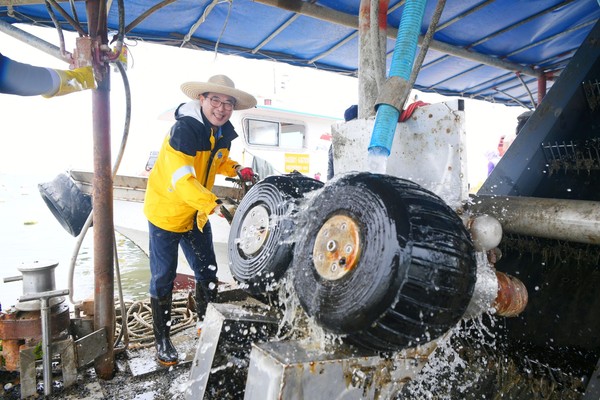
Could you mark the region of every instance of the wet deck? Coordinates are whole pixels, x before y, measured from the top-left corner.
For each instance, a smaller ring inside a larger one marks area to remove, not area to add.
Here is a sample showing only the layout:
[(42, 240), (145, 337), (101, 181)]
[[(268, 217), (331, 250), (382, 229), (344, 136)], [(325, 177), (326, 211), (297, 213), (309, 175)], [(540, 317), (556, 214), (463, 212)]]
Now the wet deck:
[[(160, 400), (185, 399), (185, 391), (188, 386), (188, 378), (198, 339), (195, 327), (191, 327), (172, 336), (172, 340), (183, 359), (178, 365), (169, 368), (161, 367), (156, 361), (154, 347), (130, 349), (116, 355), (116, 372), (112, 380), (104, 380), (98, 378), (92, 366), (78, 372), (77, 383), (69, 388), (62, 388), (59, 381), (60, 375), (54, 376), (54, 383), (53, 392), (47, 399), (61, 399), (72, 400), (76, 399), (91, 400), (117, 399), (146, 400)], [(0, 398), (8, 400), (20, 399), (20, 392), (19, 377), (17, 373), (0, 372)], [(43, 397), (42, 373), (41, 366), (38, 370), (38, 397)]]
[[(198, 335), (194, 317), (189, 318), (189, 308), (180, 306), (187, 302), (187, 292), (183, 291), (174, 296), (173, 324), (171, 339), (179, 353), (180, 361), (175, 367), (163, 367), (157, 362), (155, 349), (153, 343), (146, 340), (138, 340), (130, 333), (129, 345), (124, 350), (122, 343), (120, 351), (115, 350), (115, 374), (112, 380), (104, 380), (97, 377), (92, 363), (78, 370), (76, 383), (68, 388), (62, 387), (62, 379), (60, 367), (54, 366), (52, 381), (54, 385), (49, 399), (74, 399), (93, 400), (110, 399), (161, 400), (184, 399), (186, 391), (190, 388), (190, 371), (200, 339)], [(0, 398), (9, 400), (21, 398), (19, 374), (0, 371)], [(249, 300), (243, 292), (225, 284), (220, 287), (219, 301), (231, 304), (246, 304)], [(44, 397), (42, 360), (36, 364), (37, 396)], [(139, 319), (149, 318), (139, 313)], [(149, 327), (147, 334), (153, 335)]]

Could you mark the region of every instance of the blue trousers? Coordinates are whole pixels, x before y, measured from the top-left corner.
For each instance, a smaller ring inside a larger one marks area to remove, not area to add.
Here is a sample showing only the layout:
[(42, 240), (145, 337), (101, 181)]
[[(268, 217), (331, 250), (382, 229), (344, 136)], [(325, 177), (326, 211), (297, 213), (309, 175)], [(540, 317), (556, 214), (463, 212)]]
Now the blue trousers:
[(180, 245), (188, 262), (194, 273), (196, 282), (206, 281), (217, 282), (217, 264), (212, 239), (212, 231), (209, 221), (205, 225), (203, 231), (199, 231), (195, 221), (192, 230), (182, 233), (171, 232), (162, 229), (149, 222), (149, 242), (151, 278), (149, 291), (152, 298), (163, 298), (171, 295), (176, 275), (178, 256), (178, 246)]

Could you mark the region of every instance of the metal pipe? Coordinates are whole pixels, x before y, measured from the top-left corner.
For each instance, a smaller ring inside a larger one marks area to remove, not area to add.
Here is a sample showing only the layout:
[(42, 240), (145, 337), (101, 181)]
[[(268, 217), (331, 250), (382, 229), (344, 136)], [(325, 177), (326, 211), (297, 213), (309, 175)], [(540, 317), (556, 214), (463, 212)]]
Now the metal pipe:
[[(107, 342), (111, 344), (114, 342), (114, 284), (113, 239), (114, 226), (113, 221), (113, 208), (110, 133), (110, 106), (109, 91), (110, 81), (107, 75), (92, 95), (93, 102), (94, 138), (94, 177), (93, 181), (94, 197), (93, 219), (94, 223), (94, 247), (95, 307), (94, 324), (96, 330), (106, 328)], [(114, 354), (113, 347), (109, 345), (109, 350), (106, 356), (101, 360), (96, 361), (97, 372), (102, 379), (111, 379), (114, 373)]]
[(537, 103), (536, 103), (532, 93), (527, 84), (522, 77), (520, 73), (517, 72), (516, 75), (523, 87), (527, 93), (529, 97), (533, 108), (535, 109), (537, 105)]
[(44, 390), (44, 394), (47, 396), (52, 393), (51, 354), (50, 321), (50, 314), (49, 299), (44, 297), (40, 299), (41, 307), (42, 338), (43, 356), (43, 370)]
[[(151, 7), (126, 26), (123, 33), (124, 35), (128, 33), (147, 18), (155, 12), (165, 7), (170, 4), (178, 0), (165, 0)], [(110, 9), (110, 7), (107, 8)]]
[(538, 95), (537, 104), (541, 103), (546, 93), (547, 89), (547, 75), (543, 75), (537, 79), (538, 87)]
[(473, 318), (485, 313), (492, 313), (499, 316), (506, 317), (514, 317), (523, 312), (528, 302), (528, 293), (524, 284), (518, 279), (496, 270), (488, 261), (486, 252), (477, 252), (477, 277), (471, 300), (463, 317), (468, 319)]
[[(108, 64), (99, 62), (101, 58), (99, 54), (95, 54), (94, 61), (94, 68), (99, 78), (97, 89), (92, 90), (93, 138), (93, 148), (94, 167), (93, 190), (94, 206), (93, 210), (94, 234), (94, 330), (105, 329), (109, 345), (106, 353), (96, 359), (94, 364), (97, 375), (102, 379), (111, 379), (114, 375), (115, 370), (114, 349), (112, 345), (114, 341), (115, 312), (114, 307), (114, 274), (113, 251), (114, 237), (111, 154), (110, 131), (110, 70)], [(95, 51), (99, 52), (101, 47), (108, 43), (106, 14), (101, 12), (103, 8), (100, 0), (88, 0), (86, 6), (90, 30), (89, 34), (95, 45)]]
[[(254, 0), (255, 2), (283, 9), (294, 12), (321, 20), (326, 21), (356, 29), (359, 27), (358, 18), (355, 16), (303, 1), (295, 0)], [(534, 69), (526, 66), (482, 54), (435, 40), (432, 40), (430, 48), (451, 55), (506, 70), (514, 71), (523, 74), (536, 77), (542, 76), (543, 71)], [(387, 27), (387, 37), (394, 39), (397, 37), (397, 29)], [(419, 37), (419, 44), (421, 44), (423, 37)]]
[(497, 296), (492, 306), (496, 311), (496, 315), (507, 317), (514, 317), (523, 312), (528, 302), (528, 293), (526, 287), (519, 279), (498, 271), (494, 271), (498, 282), (498, 289)]
[(385, 83), (385, 77), (386, 60), (385, 56), (386, 36), (385, 30), (387, 26), (386, 13), (390, 1), (375, 2), (372, 0), (361, 0), (359, 12), (359, 46), (358, 55), (359, 59), (358, 78), (359, 91), (358, 118), (365, 119), (375, 115), (375, 105), (379, 90)]
[[(80, 36), (86, 36), (87, 34), (78, 22), (72, 18), (70, 14), (69, 14), (58, 4), (56, 0), (45, 0), (51, 4), (72, 27), (78, 32)], [(55, 28), (60, 29), (60, 25), (57, 24)]]
[(442, 13), (446, 4), (446, 0), (438, 0), (434, 13), (432, 16), (425, 35), (420, 40), (420, 50), (415, 60), (413, 68), (410, 77), (408, 86), (412, 88), (422, 67), (425, 57), (427, 54), (435, 33), (437, 32), (437, 26)]
[(494, 216), (500, 222), (505, 233), (517, 234), (589, 244), (600, 244), (600, 202), (577, 200), (553, 199), (525, 197), (477, 195), (473, 197), (471, 203), (467, 207), (472, 214), (486, 214)]
[(67, 52), (68, 57), (63, 56), (60, 48), (33, 35), (10, 24), (4, 21), (0, 20), (0, 31), (16, 39), (40, 50), (62, 61), (69, 63), (71, 63), (73, 57), (72, 54)]

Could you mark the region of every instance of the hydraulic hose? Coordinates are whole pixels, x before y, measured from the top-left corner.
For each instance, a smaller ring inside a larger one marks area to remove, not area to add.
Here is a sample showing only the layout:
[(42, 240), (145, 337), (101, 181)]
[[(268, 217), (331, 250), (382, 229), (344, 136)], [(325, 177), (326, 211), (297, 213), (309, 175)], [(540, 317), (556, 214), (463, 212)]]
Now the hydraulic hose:
[[(369, 147), (369, 163), (371, 172), (385, 173), (385, 162), (390, 153), (396, 127), (402, 106), (410, 91), (408, 84), (412, 69), (425, 8), (426, 0), (407, 0), (399, 28), (391, 64), (388, 81), (386, 87), (391, 86), (389, 82), (400, 82), (400, 86), (404, 86), (406, 90), (400, 90), (406, 93), (400, 93), (396, 90), (391, 88), (386, 91), (391, 95), (400, 96), (400, 102), (392, 101), (384, 96), (377, 109), (375, 123)], [(383, 92), (386, 92), (385, 86)]]

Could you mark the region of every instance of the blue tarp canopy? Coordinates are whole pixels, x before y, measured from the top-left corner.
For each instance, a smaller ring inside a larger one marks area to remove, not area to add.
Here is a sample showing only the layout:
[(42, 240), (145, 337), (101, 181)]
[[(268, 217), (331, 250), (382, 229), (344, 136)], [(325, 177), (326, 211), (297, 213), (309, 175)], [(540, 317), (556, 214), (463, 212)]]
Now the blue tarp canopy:
[[(600, 17), (600, 7), (597, 0), (540, 0), (534, 1), (512, 0), (447, 0), (414, 88), (423, 91), (478, 99), (510, 105), (532, 106), (532, 100), (537, 101), (539, 79), (546, 78), (549, 89)], [(356, 77), (359, 66), (358, 18), (361, 0), (167, 0), (160, 2), (137, 0), (123, 0), (125, 37), (179, 47), (194, 48), (258, 59), (270, 59), (295, 65), (332, 71)], [(52, 18), (47, 6), (39, 1), (19, 0), (0, 0), (0, 19), (11, 24), (19, 23), (54, 26), (53, 18), (63, 29), (74, 31), (74, 22), (87, 32), (86, 2), (81, 1), (61, 2), (51, 0)], [(405, 0), (390, 0), (387, 18), (387, 63), (389, 68), (397, 31), (405, 6)], [(115, 35), (119, 28), (119, 1), (108, 1), (108, 27)], [(420, 34), (426, 33), (438, 2), (429, 0)]]

